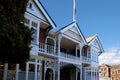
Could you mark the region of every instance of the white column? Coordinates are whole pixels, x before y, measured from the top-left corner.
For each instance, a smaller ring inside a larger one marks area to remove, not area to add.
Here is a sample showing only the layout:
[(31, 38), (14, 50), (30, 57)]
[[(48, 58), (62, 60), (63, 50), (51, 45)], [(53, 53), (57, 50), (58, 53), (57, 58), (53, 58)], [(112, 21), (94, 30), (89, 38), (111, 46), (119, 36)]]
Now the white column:
[(93, 80), (92, 77), (92, 67), (90, 71), (91, 71), (91, 80)]
[(38, 80), (42, 80), (41, 77), (42, 76), (41, 71), (41, 66), (42, 66), (40, 61), (39, 59), (37, 64), (38, 66), (38, 73), (36, 74), (38, 74), (37, 78)]
[(60, 80), (60, 61), (58, 59), (58, 79), (56, 80)]
[(82, 46), (83, 48), (82, 44), (79, 44), (80, 50), (80, 60), (82, 63)]
[(59, 61), (60, 55), (60, 47), (62, 36), (62, 34), (59, 34), (58, 37), (58, 79), (56, 80), (60, 80), (60, 59)]
[(26, 65), (26, 74), (25, 79), (28, 80), (28, 76), (29, 68), (29, 62), (27, 62)]
[(83, 75), (82, 68), (82, 64), (80, 67), (80, 80), (82, 80), (82, 73)]
[(96, 79), (94, 80), (98, 80), (97, 77), (97, 68), (95, 71), (96, 75)]
[(17, 79), (14, 80), (18, 80), (19, 70), (19, 64), (16, 64), (16, 74), (15, 78)]
[(96, 80), (99, 80), (98, 68), (96, 71)]
[(90, 51), (91, 49), (91, 60), (94, 60), (92, 58), (93, 52), (91, 47)]
[(8, 67), (8, 63), (5, 63), (4, 65), (4, 69), (3, 80), (7, 80), (7, 75)]
[(54, 40), (54, 54), (56, 54), (56, 37)]
[(59, 34), (58, 39), (58, 55), (60, 58), (60, 45), (62, 37), (62, 34)]
[(84, 76), (85, 80), (86, 80), (86, 74), (87, 72), (85, 67), (84, 70), (85, 68), (84, 72)]
[(35, 59), (35, 75), (34, 80), (37, 80), (37, 63), (38, 59)]
[(55, 80), (55, 70), (54, 68), (53, 75), (53, 80)]
[(39, 39), (40, 27), (40, 22), (38, 23), (37, 32), (37, 45), (39, 45)]

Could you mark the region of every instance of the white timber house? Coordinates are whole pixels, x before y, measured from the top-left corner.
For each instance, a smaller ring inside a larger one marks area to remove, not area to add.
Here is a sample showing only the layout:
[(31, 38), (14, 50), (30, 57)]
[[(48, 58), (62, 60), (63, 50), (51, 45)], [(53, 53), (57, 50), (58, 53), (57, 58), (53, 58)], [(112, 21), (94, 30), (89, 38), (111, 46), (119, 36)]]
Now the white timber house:
[[(30, 60), (23, 65), (21, 67), (21, 64), (16, 64), (15, 67), (14, 71), (13, 70), (9, 70), (9, 64), (7, 64), (7, 63), (3, 65), (4, 68), (2, 78), (4, 80), (51, 80), (99, 80), (99, 67), (98, 62), (99, 64), (98, 57), (103, 51), (103, 49), (99, 39), (97, 35), (94, 35), (86, 39), (81, 31), (79, 26), (76, 21), (74, 21), (62, 28), (55, 32), (52, 31), (56, 28), (58, 27), (56, 25), (45, 9), (39, 0), (29, 0), (28, 4), (26, 8), (25, 16), (26, 20), (25, 25), (31, 28), (31, 26), (34, 30), (34, 34), (33, 35), (34, 39), (31, 44), (32, 48), (30, 52)], [(10, 73), (10, 71), (13, 71), (13, 72)]]

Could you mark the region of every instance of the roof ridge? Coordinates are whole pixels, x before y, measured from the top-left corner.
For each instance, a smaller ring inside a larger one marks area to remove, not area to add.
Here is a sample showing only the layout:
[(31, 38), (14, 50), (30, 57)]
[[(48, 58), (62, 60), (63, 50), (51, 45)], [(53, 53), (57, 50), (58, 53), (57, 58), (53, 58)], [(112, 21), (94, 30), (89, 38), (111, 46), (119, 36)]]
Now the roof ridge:
[(87, 43), (91, 42), (97, 35), (96, 33), (95, 35), (88, 37), (86, 40)]

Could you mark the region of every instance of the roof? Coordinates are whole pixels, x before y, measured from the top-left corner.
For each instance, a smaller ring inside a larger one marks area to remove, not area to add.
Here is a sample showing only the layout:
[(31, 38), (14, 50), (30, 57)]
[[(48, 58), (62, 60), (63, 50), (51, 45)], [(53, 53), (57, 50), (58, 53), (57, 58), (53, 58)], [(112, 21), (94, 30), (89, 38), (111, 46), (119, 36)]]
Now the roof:
[(80, 34), (82, 39), (85, 44), (86, 44), (86, 41), (84, 36), (82, 32), (79, 27), (79, 26), (76, 21), (74, 21), (69, 24), (61, 28), (57, 31), (56, 30), (56, 34), (60, 32), (63, 32), (67, 30), (74, 25), (76, 25), (74, 26), (78, 29), (79, 33)]
[(88, 45), (92, 44), (94, 40), (97, 40), (98, 42), (99, 47), (101, 51), (100, 52), (100, 53), (104, 52), (104, 50), (102, 46), (98, 37), (97, 38), (97, 34), (94, 35), (86, 39), (86, 41)]
[(56, 24), (55, 23), (50, 16), (44, 7), (41, 3), (40, 0), (33, 0), (35, 1), (37, 5), (46, 17), (54, 29), (56, 26)]
[(70, 25), (74, 23), (75, 22), (71, 22), (71, 23), (63, 27), (56, 31), (56, 33), (62, 30)]
[(96, 36), (96, 34), (86, 39), (87, 44), (88, 43), (92, 41)]

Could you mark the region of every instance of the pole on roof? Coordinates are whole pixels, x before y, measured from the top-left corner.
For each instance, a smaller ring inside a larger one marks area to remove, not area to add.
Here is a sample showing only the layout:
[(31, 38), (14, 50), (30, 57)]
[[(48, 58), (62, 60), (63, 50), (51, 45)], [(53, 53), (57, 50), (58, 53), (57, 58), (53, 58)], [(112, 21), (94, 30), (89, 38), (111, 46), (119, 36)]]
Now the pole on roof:
[(73, 0), (73, 21), (77, 22), (76, 21), (76, 0)]

